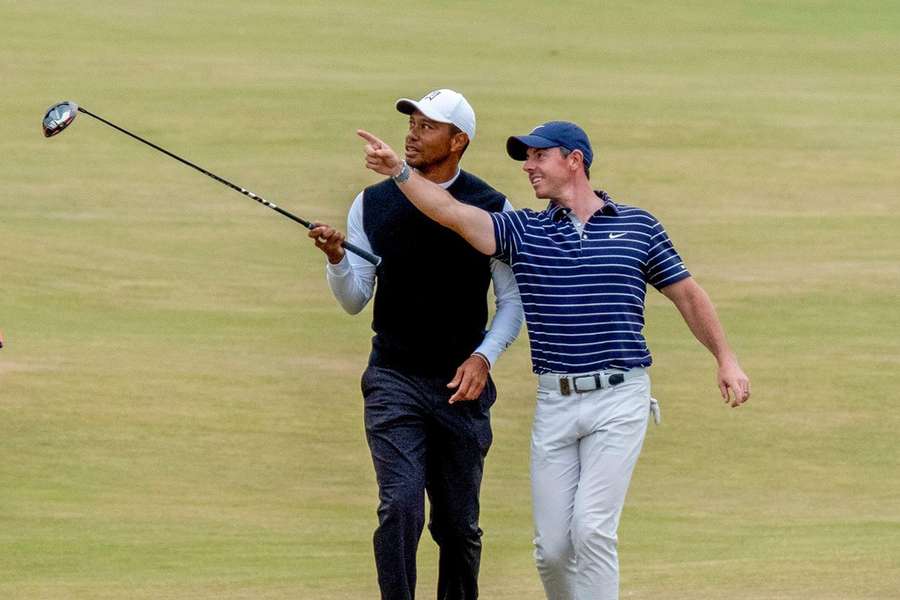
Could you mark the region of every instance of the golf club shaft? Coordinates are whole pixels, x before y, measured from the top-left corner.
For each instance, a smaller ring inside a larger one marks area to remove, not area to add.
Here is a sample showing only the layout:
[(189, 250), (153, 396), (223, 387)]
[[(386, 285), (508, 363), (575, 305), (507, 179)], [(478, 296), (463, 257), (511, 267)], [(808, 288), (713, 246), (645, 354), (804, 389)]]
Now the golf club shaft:
[[(313, 229), (315, 224), (296, 216), (250, 191), (243, 188), (143, 138), (79, 106), (77, 110), (161, 152), (235, 190), (309, 229)], [(345, 250), (354, 253), (376, 266), (380, 264), (381, 258), (346, 241), (341, 244)]]

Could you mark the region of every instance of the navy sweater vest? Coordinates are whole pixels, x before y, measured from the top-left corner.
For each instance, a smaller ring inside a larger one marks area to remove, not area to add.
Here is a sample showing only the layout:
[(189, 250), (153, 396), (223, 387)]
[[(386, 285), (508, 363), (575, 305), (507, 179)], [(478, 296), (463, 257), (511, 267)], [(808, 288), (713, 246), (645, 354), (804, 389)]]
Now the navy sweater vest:
[[(456, 233), (430, 220), (410, 203), (391, 179), (365, 189), (363, 199), (363, 217), (364, 229), (374, 252), (384, 260), (378, 269), (372, 326), (375, 333), (369, 365), (399, 370), (414, 375), (452, 377), (455, 370), (480, 344), (484, 336), (488, 313), (486, 294), (490, 283), (490, 258), (478, 252)], [(506, 198), (479, 178), (462, 170), (459, 176), (447, 191), (460, 201), (493, 212), (502, 210)]]

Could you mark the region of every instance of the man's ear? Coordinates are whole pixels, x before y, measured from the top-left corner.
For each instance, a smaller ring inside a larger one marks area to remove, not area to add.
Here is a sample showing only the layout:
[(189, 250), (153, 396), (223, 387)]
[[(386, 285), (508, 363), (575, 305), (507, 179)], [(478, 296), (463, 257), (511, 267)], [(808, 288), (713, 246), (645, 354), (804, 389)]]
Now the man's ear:
[(461, 152), (465, 149), (469, 142), (469, 136), (464, 132), (458, 132), (451, 137), (450, 144), (450, 148), (451, 152)]
[(567, 157), (569, 160), (569, 166), (570, 170), (574, 171), (583, 170), (584, 156), (582, 150), (574, 149)]

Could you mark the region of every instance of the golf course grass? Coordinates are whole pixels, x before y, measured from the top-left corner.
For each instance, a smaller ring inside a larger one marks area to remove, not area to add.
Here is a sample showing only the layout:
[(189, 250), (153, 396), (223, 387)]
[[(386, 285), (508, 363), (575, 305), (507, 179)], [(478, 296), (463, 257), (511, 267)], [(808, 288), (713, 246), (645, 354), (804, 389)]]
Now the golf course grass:
[[(0, 327), (6, 343), (0, 354), (0, 599), (377, 599), (371, 539), (376, 522), (376, 485), (363, 429), (359, 378), (369, 354), (371, 306), (355, 317), (341, 311), (324, 281), (324, 258), (298, 225), (84, 115), (59, 137), (43, 139), (39, 121), (50, 104), (68, 99), (302, 216), (343, 226), (353, 196), (379, 178), (365, 169), (356, 128), (365, 128), (400, 148), (407, 123), (393, 102), (447, 86), (465, 93), (478, 114), (478, 133), (462, 164), (506, 193), (516, 207), (541, 208), (518, 164), (505, 157), (504, 140), (551, 118), (578, 121), (590, 134), (596, 151), (591, 179), (620, 202), (646, 207), (662, 221), (694, 276), (711, 295), (754, 391), (746, 408), (725, 408), (715, 384), (715, 363), (664, 296), (649, 291), (645, 333), (654, 355), (653, 392), (662, 404), (663, 424), (650, 427), (622, 518), (619, 543), (623, 600), (883, 600), (900, 598), (900, 411), (898, 407), (900, 251), (900, 7), (893, 1), (615, 2), (200, 2), (0, 2)], [(488, 600), (537, 600), (545, 597), (532, 561), (528, 448), (535, 387), (525, 332), (493, 369), (499, 396), (482, 494), (482, 597)], [(426, 530), (420, 547), (418, 598), (434, 598), (437, 554)]]

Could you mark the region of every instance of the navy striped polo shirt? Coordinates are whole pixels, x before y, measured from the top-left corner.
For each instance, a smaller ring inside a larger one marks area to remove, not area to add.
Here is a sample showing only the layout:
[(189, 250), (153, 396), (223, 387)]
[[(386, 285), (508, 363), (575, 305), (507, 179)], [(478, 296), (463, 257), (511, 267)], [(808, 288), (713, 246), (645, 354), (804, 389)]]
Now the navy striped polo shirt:
[(605, 191), (595, 191), (604, 202), (603, 208), (592, 215), (580, 234), (568, 216), (569, 210), (552, 202), (541, 212), (528, 209), (491, 213), (497, 250), (495, 257), (511, 265), (520, 291), (530, 340), (534, 373), (585, 373), (609, 368), (626, 369), (651, 366), (652, 360), (643, 335), (646, 283), (660, 289), (690, 276), (660, 222), (644, 209), (614, 203)]

